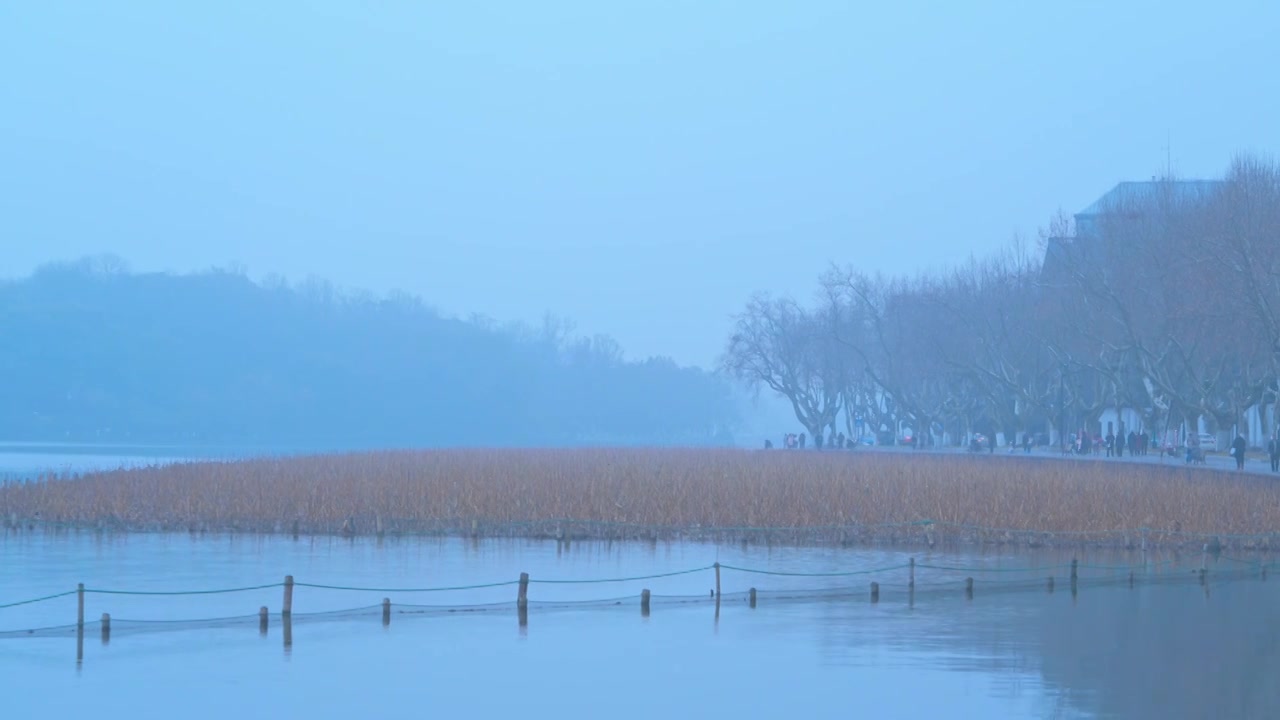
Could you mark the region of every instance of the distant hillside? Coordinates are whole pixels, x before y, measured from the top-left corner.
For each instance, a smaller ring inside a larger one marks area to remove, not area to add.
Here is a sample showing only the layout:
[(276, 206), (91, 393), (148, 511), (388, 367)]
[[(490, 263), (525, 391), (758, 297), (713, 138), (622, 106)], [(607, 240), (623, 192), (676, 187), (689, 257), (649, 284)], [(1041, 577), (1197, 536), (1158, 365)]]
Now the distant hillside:
[(264, 287), (237, 273), (218, 271), (192, 275), (130, 274), (97, 262), (49, 265), (25, 279), (0, 285), (0, 439), (27, 440), (277, 444), (334, 447), (478, 445), (483, 446), (598, 444), (724, 444), (735, 411), (728, 387), (709, 374), (662, 359), (626, 363), (608, 338), (570, 340), (555, 332), (491, 326), (441, 317), (414, 298), (375, 299), (342, 297), (324, 284)]

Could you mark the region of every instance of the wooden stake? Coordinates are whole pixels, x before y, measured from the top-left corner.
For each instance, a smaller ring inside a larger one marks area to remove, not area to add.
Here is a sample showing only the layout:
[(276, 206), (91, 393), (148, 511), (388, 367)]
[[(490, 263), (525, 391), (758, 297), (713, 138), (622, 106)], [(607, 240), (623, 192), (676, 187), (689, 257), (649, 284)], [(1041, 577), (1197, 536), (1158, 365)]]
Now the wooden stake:
[(1047, 593), (1054, 593), (1055, 581), (1053, 576), (1049, 576), (1047, 579)]
[(873, 581), (870, 585), (870, 603), (879, 603), (879, 586), (878, 582)]
[(754, 587), (749, 589), (749, 607), (753, 609), (756, 608), (757, 602), (757, 591)]
[(384, 627), (389, 626), (391, 619), (391, 602), (389, 598), (384, 598), (382, 602), (382, 623)]
[(966, 598), (971, 600), (973, 596), (973, 590), (974, 582), (972, 577), (968, 577), (965, 582), (966, 586), (965, 590)]
[(643, 589), (641, 595), (641, 611), (642, 617), (648, 617), (650, 614), (650, 599), (651, 595), (649, 589)]
[(518, 609), (527, 609), (527, 600), (529, 577), (528, 572), (521, 572), (519, 579), (517, 605)]
[(714, 592), (715, 598), (715, 618), (718, 622), (721, 606), (721, 592), (720, 565), (717, 561), (714, 565), (715, 573), (715, 588)]
[(101, 617), (101, 641), (103, 645), (109, 644), (110, 638), (110, 626), (111, 619), (109, 613), (103, 613)]
[(267, 606), (261, 606), (259, 612), (259, 632), (261, 636), (265, 636), (268, 632), (269, 618), (269, 612)]
[(915, 582), (915, 568), (916, 562), (913, 556), (909, 561), (909, 586), (914, 588)]
[(84, 617), (85, 601), (84, 597), (85, 593), (85, 587), (83, 583), (79, 583), (77, 590), (77, 599), (78, 603), (77, 618), (77, 626), (82, 628), (84, 624)]
[(292, 575), (287, 575), (284, 580), (284, 585), (282, 611), (282, 617), (286, 618), (291, 616), (294, 583), (294, 579)]

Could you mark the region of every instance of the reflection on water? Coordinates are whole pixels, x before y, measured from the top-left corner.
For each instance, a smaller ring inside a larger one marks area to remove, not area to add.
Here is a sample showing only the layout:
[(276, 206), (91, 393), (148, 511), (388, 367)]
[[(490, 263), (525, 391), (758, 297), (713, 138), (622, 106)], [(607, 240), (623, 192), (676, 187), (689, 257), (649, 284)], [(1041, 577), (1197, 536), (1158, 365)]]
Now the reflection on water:
[[(906, 553), (880, 549), (812, 549), (648, 543), (580, 543), (567, 548), (553, 542), (230, 537), (14, 533), (0, 539), (0, 603), (73, 588), (145, 590), (206, 589), (276, 583), (290, 573), (300, 582), (385, 588), (452, 586), (515, 580), (522, 571), (531, 575), (529, 626), (518, 627), (514, 585), (441, 593), (358, 592), (296, 587), (288, 651), (279, 617), (282, 589), (181, 597), (89, 594), (85, 618), (111, 612), (113, 635), (104, 645), (95, 626), (86, 634), (83, 665), (76, 669), (74, 636), (0, 639), (0, 665), (19, 716), (84, 714), (215, 717), (238, 713), (364, 717), (385, 710), (489, 717), (504, 712), (565, 717), (850, 717), (1093, 717), (1279, 717), (1277, 626), (1280, 588), (1256, 578), (1199, 584), (1188, 571), (1203, 558), (1150, 558), (1135, 587), (1083, 583), (1078, 596), (1067, 591), (1062, 553)], [(819, 578), (723, 572), (725, 603), (717, 618), (709, 598), (713, 572), (606, 584), (538, 584), (539, 579), (617, 578), (722, 564), (787, 572), (830, 572), (897, 565), (911, 554), (922, 564), (1031, 570), (1025, 590), (1000, 592), (992, 579), (1018, 573), (968, 572), (978, 578), (972, 601), (964, 597), (960, 573), (920, 570), (915, 603), (906, 604), (904, 569), (885, 573), (880, 603), (869, 602), (868, 577)], [(0, 630), (75, 622), (75, 596), (0, 611)], [(406, 604), (478, 604), (507, 603), (492, 612), (419, 617), (399, 613)], [(246, 616), (244, 624), (167, 629), (130, 622), (231, 616)], [(773, 590), (855, 586), (851, 595), (784, 603)], [(534, 601), (608, 598), (625, 598), (621, 605), (540, 612)], [(1082, 567), (1143, 562), (1142, 556), (1082, 555)], [(368, 606), (364, 614), (316, 622), (310, 613)], [(649, 617), (640, 615), (639, 594), (648, 587), (656, 598)], [(707, 597), (698, 604), (663, 605), (660, 596)], [(260, 634), (256, 612), (265, 605), (273, 612), (266, 634)], [(379, 603), (389, 595), (397, 611), (384, 627)], [(1210, 560), (1210, 578), (1226, 576), (1230, 560)], [(754, 611), (739, 594), (751, 586), (761, 589)], [(1041, 578), (1059, 576), (1057, 591), (1049, 593)], [(946, 579), (947, 590), (923, 591)], [(1184, 575), (1186, 582), (1151, 583)]]

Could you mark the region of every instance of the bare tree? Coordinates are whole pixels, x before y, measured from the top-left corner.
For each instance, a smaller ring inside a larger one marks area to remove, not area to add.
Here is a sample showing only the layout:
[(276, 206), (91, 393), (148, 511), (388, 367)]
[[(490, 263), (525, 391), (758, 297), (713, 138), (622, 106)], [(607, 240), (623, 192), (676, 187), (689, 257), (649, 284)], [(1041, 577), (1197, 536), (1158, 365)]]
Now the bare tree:
[(829, 318), (806, 311), (791, 299), (774, 299), (761, 295), (752, 299), (744, 312), (736, 317), (734, 333), (721, 360), (722, 371), (754, 388), (766, 387), (789, 400), (798, 421), (818, 442), (823, 430), (833, 425), (840, 408), (843, 387), (840, 363), (832, 351), (833, 339)]
[(1249, 408), (1260, 409), (1249, 421), (1267, 421), (1265, 410), (1280, 394), (1280, 164), (1255, 157), (1237, 157), (1223, 182), (1183, 182), (1168, 178), (1157, 182), (1123, 184), (1093, 208), (1073, 218), (1059, 212), (1041, 235), (1037, 252), (1017, 242), (1001, 253), (938, 275), (888, 279), (834, 266), (822, 276), (816, 305), (809, 311), (792, 302), (755, 298), (740, 318), (723, 365), (735, 376), (789, 397), (801, 422), (812, 432), (834, 427), (841, 406), (850, 435), (855, 435), (856, 418), (865, 417), (876, 429), (909, 422), (920, 437), (941, 424), (957, 439), (981, 427), (1013, 436), (1045, 421), (1062, 431), (1082, 425), (1095, 433), (1103, 409), (1132, 409), (1153, 429), (1207, 416), (1219, 427), (1242, 423)]

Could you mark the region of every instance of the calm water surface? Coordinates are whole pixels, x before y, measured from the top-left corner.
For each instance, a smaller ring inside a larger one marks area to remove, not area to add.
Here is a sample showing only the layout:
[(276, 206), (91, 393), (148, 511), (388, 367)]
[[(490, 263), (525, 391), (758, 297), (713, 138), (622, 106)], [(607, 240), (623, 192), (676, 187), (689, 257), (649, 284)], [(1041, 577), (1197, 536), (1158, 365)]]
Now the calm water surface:
[(229, 460), (254, 457), (292, 455), (307, 452), (322, 452), (322, 448), (270, 446), (257, 447), (192, 445), (129, 445), (117, 443), (74, 443), (7, 441), (0, 440), (0, 480), (27, 480), (47, 474), (64, 475), (171, 464), (178, 462), (205, 460)]
[[(660, 718), (667, 717), (1046, 717), (1202, 718), (1280, 716), (1280, 589), (1275, 581), (1191, 582), (1083, 587), (1074, 599), (1066, 587), (1063, 554), (915, 552), (919, 563), (1002, 569), (1037, 567), (1030, 573), (919, 571), (915, 603), (905, 602), (905, 569), (874, 576), (885, 584), (880, 604), (870, 604), (865, 589), (871, 577), (833, 578), (759, 575), (723, 570), (724, 601), (718, 620), (709, 598), (714, 572), (605, 584), (532, 584), (528, 626), (520, 628), (514, 608), (425, 616), (400, 614), (407, 604), (480, 604), (513, 600), (514, 586), (442, 593), (348, 592), (296, 587), (291, 648), (285, 649), (278, 616), (261, 637), (255, 622), (194, 626), (131, 622), (253, 615), (262, 604), (279, 611), (281, 589), (198, 596), (87, 595), (86, 619), (110, 612), (116, 627), (109, 644), (102, 645), (95, 626), (86, 632), (83, 663), (76, 663), (74, 636), (0, 638), (0, 670), (5, 716), (192, 717), (359, 717), (397, 715)], [(877, 549), (808, 549), (678, 544), (618, 544), (407, 539), (387, 541), (169, 535), (36, 534), (10, 533), (0, 538), (0, 604), (76, 587), (168, 591), (276, 583), (290, 573), (300, 582), (377, 587), (437, 587), (511, 580), (523, 571), (538, 579), (614, 578), (725, 564), (783, 572), (835, 572), (897, 565), (909, 554)], [(74, 623), (75, 596), (0, 611), (0, 631)], [(385, 629), (377, 611), (317, 620), (310, 613), (376, 605), (389, 595), (398, 611)], [(856, 596), (786, 601), (767, 590), (856, 587)], [(537, 601), (624, 598), (618, 606), (542, 608)], [(931, 591), (933, 582), (956, 582), (967, 573), (980, 578), (972, 601), (955, 585)], [(1181, 570), (1152, 563), (1152, 578), (1176, 577), (1202, 559), (1176, 558)], [(1141, 562), (1141, 557), (1081, 556), (1084, 565)], [(990, 582), (1017, 576), (1030, 579), (1027, 589), (1002, 591)], [(638, 596), (643, 587), (656, 594), (651, 617), (640, 617)], [(760, 587), (759, 607), (751, 610), (737, 592)], [(1034, 586), (1051, 573), (1060, 578), (1056, 593)], [(698, 602), (665, 603), (665, 596), (697, 597)]]

